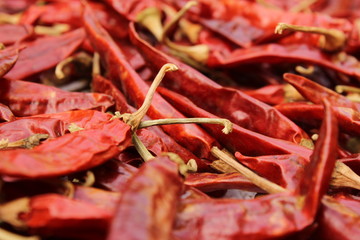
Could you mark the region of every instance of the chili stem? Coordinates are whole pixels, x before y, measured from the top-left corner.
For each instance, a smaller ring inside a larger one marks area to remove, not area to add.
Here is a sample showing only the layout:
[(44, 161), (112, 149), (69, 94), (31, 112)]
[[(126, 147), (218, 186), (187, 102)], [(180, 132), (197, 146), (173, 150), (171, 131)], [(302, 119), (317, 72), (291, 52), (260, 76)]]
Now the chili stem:
[(132, 136), (132, 141), (137, 151), (142, 158), (145, 162), (150, 160), (154, 158), (155, 158), (147, 149), (145, 146), (135, 133), (133, 133)]
[(138, 14), (136, 18), (136, 22), (140, 24), (149, 30), (155, 37), (158, 41), (161, 41), (163, 36), (163, 29), (161, 21), (161, 13), (159, 9), (154, 7), (152, 7), (144, 10)]
[(40, 141), (48, 138), (50, 136), (47, 134), (35, 134), (31, 136), (17, 141), (12, 142), (8, 142), (8, 141), (3, 139), (1, 140), (0, 141), (0, 149), (7, 148), (14, 148), (18, 147), (25, 148), (31, 148), (36, 146), (40, 144)]
[(360, 190), (360, 176), (359, 176), (354, 172), (348, 166), (343, 163), (339, 161), (336, 161), (335, 167), (332, 176), (331, 182), (331, 186), (346, 187), (354, 188)]
[(95, 52), (94, 53), (93, 58), (92, 71), (92, 75), (99, 75), (101, 74), (100, 61), (100, 57), (99, 53)]
[(339, 93), (347, 92), (354, 93), (360, 93), (360, 88), (344, 85), (338, 85), (335, 87), (335, 91)]
[(322, 49), (329, 51), (335, 51), (339, 50), (344, 46), (346, 41), (346, 37), (344, 33), (341, 31), (334, 29), (327, 29), (319, 27), (306, 26), (294, 25), (283, 23), (278, 23), (278, 24), (275, 29), (275, 33), (278, 34), (282, 34), (284, 30), (296, 31), (301, 32), (320, 34), (322, 35), (320, 39), (319, 40), (319, 44)]
[(168, 37), (167, 36), (171, 28), (172, 28), (177, 24), (178, 24), (181, 19), (188, 10), (192, 7), (198, 4), (196, 1), (190, 1), (186, 3), (183, 8), (179, 9), (181, 10), (177, 12), (175, 16), (171, 19), (169, 23), (164, 26), (164, 29), (163, 34), (161, 39), (163, 40)]
[(219, 149), (217, 147), (213, 147), (211, 150), (212, 154), (228, 164), (238, 171), (243, 175), (246, 177), (253, 183), (257, 186), (269, 193), (277, 193), (284, 192), (287, 190), (280, 186), (258, 175), (238, 162), (232, 157), (230, 157), (228, 153), (223, 152)]
[(141, 107), (135, 112), (131, 114), (124, 114), (122, 115), (123, 119), (123, 121), (131, 126), (133, 131), (135, 131), (138, 127), (141, 121), (147, 112), (151, 105), (151, 103), (157, 87), (158, 87), (162, 80), (165, 75), (166, 72), (179, 70), (177, 69), (179, 68), (175, 65), (170, 63), (166, 63), (168, 64), (163, 65), (152, 83), (143, 103)]
[(221, 119), (203, 118), (173, 118), (171, 119), (163, 119), (151, 120), (145, 121), (140, 123), (139, 128), (138, 126), (139, 129), (148, 127), (160, 125), (181, 124), (185, 124), (194, 123), (199, 124), (197, 123), (208, 124), (217, 124), (225, 126), (222, 130), (223, 133), (227, 134), (231, 132), (232, 130), (232, 124), (229, 120), (225, 119)]

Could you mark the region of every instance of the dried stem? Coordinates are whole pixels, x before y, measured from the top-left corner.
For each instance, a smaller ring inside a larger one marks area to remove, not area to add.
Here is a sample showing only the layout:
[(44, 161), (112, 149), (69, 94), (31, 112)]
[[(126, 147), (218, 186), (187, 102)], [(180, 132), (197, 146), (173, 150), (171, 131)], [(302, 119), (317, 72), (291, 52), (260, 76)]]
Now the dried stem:
[(354, 172), (346, 165), (340, 161), (336, 161), (335, 167), (332, 176), (331, 182), (331, 186), (336, 187), (347, 187), (354, 188), (360, 190), (360, 176), (359, 176)]
[(164, 43), (170, 48), (176, 51), (178, 51), (184, 53), (190, 57), (191, 58), (200, 63), (204, 63), (208, 60), (209, 56), (209, 51), (210, 53), (209, 47), (205, 44), (200, 44), (192, 46), (188, 46), (176, 44), (172, 42), (167, 38), (165, 40), (164, 38)]
[(83, 52), (81, 52), (76, 55), (72, 56), (71, 56), (63, 60), (59, 63), (56, 66), (55, 70), (55, 74), (56, 78), (60, 80), (65, 78), (66, 76), (66, 75), (63, 70), (66, 65), (73, 62), (78, 62), (83, 64), (87, 66), (90, 66), (92, 59), (89, 55)]
[(360, 93), (360, 88), (355, 87), (351, 86), (343, 85), (338, 85), (335, 87), (335, 91), (339, 93), (347, 92), (352, 93)]
[(155, 158), (146, 148), (145, 146), (135, 133), (133, 133), (132, 136), (132, 141), (137, 151), (142, 158), (145, 162), (150, 160), (154, 158)]
[(346, 41), (346, 35), (341, 31), (334, 29), (327, 29), (319, 27), (304, 26), (287, 24), (285, 23), (280, 23), (276, 26), (275, 31), (275, 33), (280, 34), (285, 30), (304, 32), (310, 33), (321, 34), (319, 41), (319, 46), (323, 49), (327, 51), (338, 51), (342, 49), (345, 45)]
[(181, 124), (186, 124), (193, 123), (200, 124), (198, 123), (207, 124), (219, 124), (224, 126), (223, 130), (221, 131), (225, 134), (229, 134), (232, 130), (232, 125), (233, 125), (229, 120), (225, 119), (221, 119), (203, 118), (172, 118), (170, 119), (163, 119), (151, 120), (145, 121), (140, 123), (139, 128), (138, 126), (139, 129), (148, 127), (160, 125)]
[(99, 75), (101, 74), (100, 61), (100, 57), (99, 53), (95, 52), (94, 53), (93, 58), (92, 73), (93, 77), (95, 75)]
[(178, 164), (180, 174), (186, 177), (187, 173), (190, 172), (196, 172), (197, 170), (197, 165), (195, 160), (194, 159), (190, 159), (186, 165), (184, 161), (179, 155), (170, 152), (166, 152), (164, 153), (161, 154), (167, 156), (171, 159), (169, 160), (171, 160)]
[(0, 149), (7, 148), (32, 148), (39, 145), (41, 140), (44, 140), (50, 137), (49, 136), (48, 134), (35, 134), (31, 136), (17, 141), (12, 142), (8, 142), (8, 141), (4, 139), (0, 140)]
[(315, 70), (315, 67), (312, 65), (311, 65), (306, 68), (302, 66), (299, 65), (295, 67), (295, 70), (300, 73), (302, 74), (309, 75), (313, 74)]
[(173, 17), (169, 23), (165, 25), (163, 33), (162, 40), (163, 40), (168, 37), (167, 36), (170, 30), (176, 25), (177, 25), (186, 12), (192, 7), (198, 4), (197, 3), (196, 1), (190, 1), (186, 3), (183, 8), (178, 11), (174, 17)]
[(70, 30), (70, 25), (66, 24), (56, 24), (50, 27), (46, 26), (41, 26), (39, 25), (35, 26), (34, 31), (36, 34), (43, 35), (47, 35), (56, 36), (61, 35), (61, 34)]
[(281, 8), (273, 4), (269, 3), (265, 0), (256, 0), (257, 3), (265, 7), (274, 9), (281, 10)]
[(139, 13), (136, 18), (136, 22), (142, 25), (146, 28), (155, 36), (158, 41), (161, 41), (163, 36), (163, 29), (161, 19), (161, 14), (160, 10), (154, 7), (150, 8), (148, 8)]
[(230, 157), (228, 153), (222, 151), (216, 147), (213, 147), (211, 150), (212, 154), (228, 164), (234, 168), (247, 178), (253, 183), (257, 186), (269, 193), (277, 193), (284, 192), (287, 190), (280, 186), (258, 175), (238, 162), (232, 157)]
[(179, 68), (175, 65), (170, 63), (168, 63), (162, 66), (162, 67), (155, 78), (149, 90), (141, 107), (135, 112), (131, 114), (122, 114), (121, 117), (125, 123), (126, 123), (131, 126), (132, 130), (135, 131), (138, 127), (141, 121), (150, 107), (154, 95), (157, 87), (158, 87), (162, 80), (165, 75), (166, 72), (179, 70), (177, 69)]

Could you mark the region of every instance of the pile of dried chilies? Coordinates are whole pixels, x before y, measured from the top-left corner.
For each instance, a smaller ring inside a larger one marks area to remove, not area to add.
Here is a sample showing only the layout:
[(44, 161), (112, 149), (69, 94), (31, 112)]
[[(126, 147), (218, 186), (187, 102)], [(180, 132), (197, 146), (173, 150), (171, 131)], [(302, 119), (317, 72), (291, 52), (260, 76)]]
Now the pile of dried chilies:
[(284, 239), (359, 239), (360, 232), (360, 2), (355, 0), (338, 1), (326, 0), (221, 0), (217, 1), (205, 0), (72, 0), (2, 0), (0, 4), (0, 240), (77, 239), (177, 240)]

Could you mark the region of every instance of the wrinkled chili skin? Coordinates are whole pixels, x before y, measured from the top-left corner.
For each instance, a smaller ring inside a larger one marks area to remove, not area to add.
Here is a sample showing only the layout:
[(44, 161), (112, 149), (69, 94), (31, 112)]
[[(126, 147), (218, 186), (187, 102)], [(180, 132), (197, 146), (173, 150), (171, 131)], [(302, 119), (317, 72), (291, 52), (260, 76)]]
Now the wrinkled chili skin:
[(73, 200), (63, 196), (55, 194), (47, 194), (36, 196), (30, 199), (29, 208), (29, 212), (24, 213), (20, 217), (33, 234), (41, 234), (47, 236), (55, 236), (80, 239), (102, 239), (111, 220), (112, 212), (107, 209), (97, 207), (96, 205), (76, 200)]
[(0, 104), (0, 121), (5, 121), (9, 122), (10, 121), (15, 120), (15, 117), (11, 110), (10, 111), (9, 107), (1, 103)]
[(52, 37), (47, 37), (39, 38), (31, 42), (20, 45), (26, 48), (20, 52), (19, 57), (13, 68), (7, 73), (4, 77), (8, 79), (17, 80), (24, 79), (32, 75), (48, 69), (57, 65), (61, 61), (66, 58), (70, 55), (78, 48), (85, 38), (85, 34), (84, 30), (80, 28), (70, 32), (64, 34), (60, 36)]
[(299, 75), (292, 74), (287, 72), (284, 76), (284, 80), (289, 83), (297, 89), (300, 93), (303, 96), (310, 101), (316, 104), (320, 104), (325, 97), (333, 106), (341, 107), (345, 107), (353, 109), (359, 112), (360, 110), (360, 104), (352, 101), (349, 99), (343, 96), (308, 79)]
[[(167, 62), (174, 62), (180, 68), (176, 72), (167, 74), (163, 82), (164, 86), (181, 94), (189, 98), (200, 107), (220, 117), (226, 118), (242, 127), (258, 132), (265, 135), (298, 143), (304, 138), (309, 139), (305, 132), (275, 109), (235, 89), (223, 87), (214, 82), (194, 69), (176, 60), (157, 50), (140, 38), (136, 32), (134, 24), (130, 24), (130, 36), (133, 43), (140, 49), (142, 54), (148, 61), (149, 68), (157, 69)], [(204, 99), (211, 99), (211, 101), (204, 101)], [(272, 125), (271, 129), (265, 126)]]
[[(311, 150), (291, 142), (269, 137), (249, 130), (239, 126), (237, 124), (233, 124), (233, 131), (227, 135), (222, 134), (221, 131), (222, 127), (216, 125), (204, 124), (203, 127), (219, 140), (221, 144), (228, 148), (230, 151), (234, 152), (238, 151), (249, 156), (255, 156), (273, 154), (285, 154), (294, 153), (308, 159), (311, 154)], [(174, 106), (189, 117), (219, 118), (218, 117), (198, 107), (188, 99), (179, 94), (173, 92), (164, 88), (158, 88), (158, 92)]]
[[(304, 102), (293, 102), (291, 103), (284, 103), (274, 106), (281, 112), (286, 116), (294, 121), (306, 123), (314, 127), (318, 127), (319, 123), (323, 118), (323, 106), (315, 104), (311, 104)], [(340, 129), (348, 134), (356, 136), (360, 134), (360, 113), (352, 108), (344, 107), (333, 107), (335, 114), (338, 120)]]
[[(110, 78), (115, 84), (120, 85), (125, 95), (131, 99), (132, 103), (138, 107), (142, 104), (149, 87), (130, 66), (122, 52), (108, 34), (105, 29), (102, 28), (96, 20), (90, 9), (86, 7), (83, 15), (84, 19), (85, 28), (89, 37), (91, 42), (109, 67), (109, 74)], [(200, 128), (198, 126), (189, 124), (191, 125), (182, 125), (162, 126), (165, 132), (169, 134), (176, 141), (193, 152), (197, 156), (206, 158), (211, 156), (209, 154), (211, 146), (217, 145), (216, 141)], [(184, 116), (163, 99), (159, 94), (155, 93), (152, 103), (147, 113), (152, 119), (167, 118), (183, 118)], [(116, 64), (117, 68), (110, 67)]]
[[(127, 102), (124, 95), (121, 92), (111, 81), (97, 74), (93, 76), (92, 87), (94, 91), (106, 94), (112, 96), (114, 100), (115, 104), (115, 109), (121, 113), (132, 113), (136, 111), (135, 108), (131, 107)], [(174, 139), (169, 136), (165, 133), (163, 131), (160, 127), (155, 126), (148, 129), (161, 137), (162, 142), (166, 145), (168, 151), (173, 152), (177, 154), (186, 162), (190, 159), (195, 159), (197, 163), (199, 168), (206, 168), (204, 162), (199, 159), (191, 152), (174, 141)], [(146, 115), (143, 120), (151, 120)]]
[(14, 120), (10, 122), (0, 123), (0, 133), (1, 139), (7, 139), (11, 142), (27, 138), (35, 134), (48, 134), (50, 138), (55, 138), (64, 135), (66, 130), (64, 122), (60, 120), (56, 119), (47, 118), (27, 117), (29, 118), (22, 118)]
[(142, 240), (140, 239), (166, 240), (171, 239), (173, 224), (177, 210), (177, 206), (182, 189), (183, 181), (179, 175), (177, 164), (173, 162), (167, 157), (162, 156), (147, 162), (141, 167), (127, 183), (127, 187), (124, 190), (118, 204), (108, 235), (107, 240), (117, 239)]
[(10, 45), (15, 43), (24, 39), (32, 34), (33, 30), (32, 26), (28, 25), (24, 25), (18, 24), (17, 25), (13, 24), (4, 24), (0, 25), (0, 32), (3, 33), (7, 33), (5, 34), (1, 34), (0, 37), (0, 42), (4, 44), (5, 45)]
[(18, 49), (13, 47), (10, 47), (3, 50), (0, 50), (0, 78), (4, 76), (8, 71), (10, 71), (16, 62), (18, 58), (19, 53)]
[(16, 116), (29, 116), (39, 114), (55, 113), (79, 109), (97, 109), (104, 110), (113, 105), (113, 101), (111, 97), (105, 94), (93, 93), (69, 92), (53, 87), (31, 82), (16, 80), (8, 80), (4, 79), (0, 81), (0, 102), (8, 106)]
[(120, 153), (123, 150), (130, 145), (130, 130), (129, 126), (116, 119), (93, 128), (75, 132), (70, 134), (66, 134), (57, 138), (48, 140), (40, 145), (30, 149), (3, 150), (1, 154), (2, 155), (0, 169), (1, 175), (28, 178), (40, 178), (63, 175), (73, 173), (91, 168), (97, 166)]

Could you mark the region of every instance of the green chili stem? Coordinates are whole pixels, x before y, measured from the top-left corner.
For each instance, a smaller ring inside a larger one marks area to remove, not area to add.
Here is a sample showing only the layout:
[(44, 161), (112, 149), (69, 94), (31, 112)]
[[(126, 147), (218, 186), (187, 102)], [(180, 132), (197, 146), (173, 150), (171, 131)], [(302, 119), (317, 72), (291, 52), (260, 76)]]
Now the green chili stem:
[(287, 190), (276, 184), (258, 175), (238, 162), (232, 157), (229, 156), (229, 154), (222, 151), (216, 147), (211, 148), (211, 153), (216, 157), (217, 157), (231, 166), (238, 171), (243, 175), (246, 177), (253, 183), (257, 186), (269, 193), (278, 193), (287, 191)]
[(226, 134), (230, 133), (232, 130), (232, 124), (229, 120), (225, 119), (221, 119), (203, 118), (172, 118), (170, 119), (163, 119), (151, 120), (145, 121), (140, 123), (139, 128), (139, 129), (154, 126), (161, 125), (182, 124), (188, 124), (192, 123), (199, 124), (197, 123), (208, 124), (216, 124), (223, 125), (224, 127), (222, 131)]

